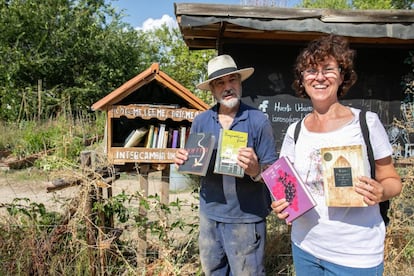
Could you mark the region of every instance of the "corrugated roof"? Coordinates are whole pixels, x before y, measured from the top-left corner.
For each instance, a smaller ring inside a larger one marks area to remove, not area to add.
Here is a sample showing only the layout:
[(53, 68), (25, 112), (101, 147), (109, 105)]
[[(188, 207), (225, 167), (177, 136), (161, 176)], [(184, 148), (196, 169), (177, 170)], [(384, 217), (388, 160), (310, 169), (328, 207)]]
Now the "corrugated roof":
[(414, 10), (343, 10), (321, 9), (286, 8), (255, 6), (188, 3), (174, 3), (175, 15), (185, 42), (190, 49), (217, 49), (222, 42), (236, 40), (290, 41), (305, 42), (315, 38), (322, 34), (333, 33), (340, 35), (347, 36), (352, 43), (397, 45), (403, 47), (414, 47)]

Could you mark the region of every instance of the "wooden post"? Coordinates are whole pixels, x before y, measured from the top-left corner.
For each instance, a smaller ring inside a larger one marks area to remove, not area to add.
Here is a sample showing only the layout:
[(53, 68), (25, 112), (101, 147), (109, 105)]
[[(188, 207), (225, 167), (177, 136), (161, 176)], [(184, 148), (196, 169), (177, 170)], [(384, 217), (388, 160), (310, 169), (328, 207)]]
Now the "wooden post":
[[(89, 264), (90, 272), (91, 276), (97, 275), (96, 270), (97, 266), (95, 250), (93, 249), (96, 245), (96, 233), (93, 221), (95, 220), (92, 210), (93, 206), (96, 201), (96, 196), (97, 196), (95, 188), (91, 184), (88, 191), (87, 200), (85, 207), (85, 213), (86, 235), (86, 241), (88, 245)], [(81, 167), (84, 174), (88, 174), (91, 169), (92, 165), (92, 157), (93, 153), (90, 151), (82, 151), (80, 155), (81, 163)]]
[[(137, 256), (137, 267), (140, 268), (140, 267), (145, 268), (147, 248), (147, 227), (143, 225), (142, 232), (139, 228), (138, 233)], [(150, 166), (148, 165), (140, 165), (139, 176), (139, 188), (143, 195), (146, 199), (148, 196), (148, 177)], [(140, 205), (139, 208), (139, 215), (145, 217), (147, 216), (147, 210)]]
[[(105, 240), (105, 234), (108, 232), (107, 229), (108, 224), (113, 224), (113, 217), (107, 218), (103, 212), (98, 211), (97, 215), (93, 215), (92, 209), (95, 202), (102, 203), (106, 199), (112, 196), (111, 185), (103, 181), (98, 177), (94, 176), (96, 169), (95, 163), (96, 157), (95, 151), (81, 151), (81, 168), (86, 175), (92, 176), (94, 183), (89, 186), (88, 201), (86, 213), (88, 214), (87, 227), (87, 240), (89, 247), (89, 255), (91, 266), (91, 275), (96, 275), (96, 268), (99, 267), (100, 272), (99, 274), (104, 275), (106, 268), (106, 251), (111, 247)], [(97, 255), (93, 250), (96, 246), (98, 248)], [(95, 229), (95, 225), (98, 225), (98, 229)], [(115, 175), (113, 175), (113, 180), (115, 179)], [(104, 195), (104, 191), (106, 191), (106, 196)], [(99, 262), (97, 261), (97, 257), (99, 257)]]
[(169, 203), (169, 197), (170, 175), (170, 166), (165, 166), (167, 167), (163, 170), (162, 171), (161, 176), (162, 174), (161, 181), (161, 202), (164, 204), (168, 205)]
[(94, 218), (93, 217), (92, 212), (93, 204), (95, 200), (95, 190), (92, 185), (88, 187), (90, 189), (87, 196), (87, 201), (85, 207), (85, 213), (86, 235), (86, 240), (88, 247), (89, 262), (90, 274), (91, 276), (97, 275), (96, 272), (96, 265), (95, 250), (93, 249), (96, 245), (96, 240), (95, 229), (93, 223)]

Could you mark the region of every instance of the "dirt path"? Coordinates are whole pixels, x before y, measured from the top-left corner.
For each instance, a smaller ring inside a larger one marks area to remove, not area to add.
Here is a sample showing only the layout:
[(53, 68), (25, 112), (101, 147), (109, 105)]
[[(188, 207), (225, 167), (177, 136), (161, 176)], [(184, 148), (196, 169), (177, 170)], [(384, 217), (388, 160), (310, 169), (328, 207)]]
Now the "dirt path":
[[(80, 190), (80, 186), (73, 186), (51, 192), (47, 192), (47, 186), (51, 184), (51, 180), (47, 180), (47, 176), (40, 175), (32, 170), (28, 169), (17, 172), (4, 171), (0, 171), (0, 204), (10, 204), (17, 198), (28, 198), (30, 202), (43, 203), (48, 210), (61, 210), (69, 200), (77, 196)], [(113, 195), (117, 195), (123, 191), (128, 194), (135, 194), (139, 189), (139, 184), (137, 175), (122, 175), (121, 178), (115, 181), (112, 186), (113, 190)], [(177, 198), (189, 205), (193, 203), (197, 204), (197, 201), (192, 193), (188, 190), (181, 191), (170, 190), (169, 195), (170, 202), (176, 201)], [(159, 187), (160, 179), (150, 179), (149, 184), (149, 194), (160, 194)]]

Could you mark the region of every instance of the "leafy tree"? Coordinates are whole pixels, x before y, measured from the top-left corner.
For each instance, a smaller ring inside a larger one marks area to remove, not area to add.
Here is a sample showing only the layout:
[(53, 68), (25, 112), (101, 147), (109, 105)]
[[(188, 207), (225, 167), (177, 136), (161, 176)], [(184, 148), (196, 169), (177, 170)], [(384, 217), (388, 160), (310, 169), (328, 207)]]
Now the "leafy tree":
[[(159, 62), (162, 70), (191, 90), (195, 92), (195, 83), (205, 71), (205, 63), (215, 51), (202, 51), (190, 52), (182, 40), (178, 29), (163, 28), (148, 32), (134, 30), (131, 25), (121, 22), (122, 15), (116, 12), (111, 5), (102, 0), (9, 0), (0, 2), (0, 119), (13, 120), (45, 118), (67, 111), (74, 113), (89, 108), (91, 104), (98, 100), (137, 74), (148, 68), (154, 62)], [(202, 96), (201, 90), (196, 92)]]
[(350, 0), (303, 0), (297, 7), (312, 8), (320, 8), (343, 9), (412, 9), (414, 5), (414, 0)]
[(190, 51), (182, 38), (178, 28), (169, 28), (165, 25), (161, 27), (145, 33), (147, 45), (151, 45), (153, 57), (157, 57), (157, 62), (159, 62), (161, 70), (167, 73), (168, 75), (198, 96), (201, 99), (208, 103), (212, 102), (211, 93), (196, 89), (196, 84), (205, 79), (207, 73), (206, 69), (206, 65), (209, 59), (211, 59), (216, 52), (215, 50), (206, 50)]
[(353, 5), (355, 8), (364, 10), (365, 9), (392, 9), (392, 0), (353, 0)]
[(347, 0), (303, 0), (301, 4), (297, 5), (305, 8), (323, 8), (342, 9), (350, 9), (351, 7), (348, 2)]
[[(142, 55), (145, 51), (145, 46), (140, 41), (140, 33), (120, 21), (121, 17), (116, 13), (112, 7), (99, 0), (8, 0), (0, 3), (0, 118), (12, 120), (20, 116), (26, 118), (31, 114), (46, 112), (45, 116), (59, 112), (64, 108), (61, 103), (65, 103), (75, 110), (85, 108), (118, 86), (138, 72), (144, 69)], [(38, 94), (39, 89), (44, 90), (41, 100)], [(43, 106), (39, 107), (40, 99)]]
[(414, 7), (414, 0), (392, 0), (392, 7), (395, 9), (413, 9)]

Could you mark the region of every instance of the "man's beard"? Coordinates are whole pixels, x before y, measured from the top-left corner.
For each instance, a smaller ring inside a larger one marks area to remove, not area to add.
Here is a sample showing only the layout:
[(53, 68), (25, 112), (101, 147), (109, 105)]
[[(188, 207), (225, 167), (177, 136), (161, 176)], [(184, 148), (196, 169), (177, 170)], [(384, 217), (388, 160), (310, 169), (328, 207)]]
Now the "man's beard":
[(228, 95), (228, 94), (232, 94), (236, 96), (234, 99), (234, 97), (228, 100), (222, 99), (224, 98), (217, 99), (217, 102), (224, 106), (228, 108), (233, 108), (238, 105), (239, 102), (241, 97), (236, 93), (232, 91), (230, 91), (226, 93), (221, 97), (224, 97)]

